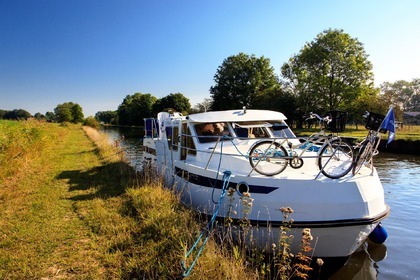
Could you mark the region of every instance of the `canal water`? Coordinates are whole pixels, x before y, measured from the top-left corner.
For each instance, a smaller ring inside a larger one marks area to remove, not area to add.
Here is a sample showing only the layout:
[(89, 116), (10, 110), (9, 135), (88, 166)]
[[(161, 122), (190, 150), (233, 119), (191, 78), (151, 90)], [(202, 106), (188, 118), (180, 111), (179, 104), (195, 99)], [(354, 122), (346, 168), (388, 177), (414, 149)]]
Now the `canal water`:
[[(382, 223), (388, 233), (388, 238), (385, 244), (379, 245), (368, 242), (359, 251), (355, 253), (343, 264), (341, 260), (336, 262), (332, 260), (325, 262), (330, 265), (321, 269), (328, 269), (328, 279), (414, 279), (420, 279), (420, 156), (401, 155), (388, 153), (381, 153), (373, 159), (384, 187), (386, 200), (391, 208), (391, 215)], [(141, 144), (143, 131), (139, 128), (104, 128), (103, 130), (113, 142), (117, 141), (134, 167), (139, 168), (139, 160), (141, 156)]]

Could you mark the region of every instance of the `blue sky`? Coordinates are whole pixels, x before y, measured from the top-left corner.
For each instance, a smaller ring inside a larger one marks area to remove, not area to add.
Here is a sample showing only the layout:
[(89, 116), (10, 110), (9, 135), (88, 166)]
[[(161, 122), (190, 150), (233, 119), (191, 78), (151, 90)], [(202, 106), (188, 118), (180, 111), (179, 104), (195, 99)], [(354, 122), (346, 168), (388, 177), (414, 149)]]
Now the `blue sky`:
[(420, 0), (389, 1), (385, 0), (305, 0), (282, 1), (212, 0), (205, 1), (191, 0), (11, 0), (0, 0), (0, 110), (24, 109), (32, 113), (52, 111), (59, 104), (72, 101), (82, 106), (85, 116), (94, 115), (97, 111), (116, 110), (126, 96), (137, 92), (150, 93), (159, 98), (178, 92), (183, 93), (193, 105), (210, 97), (209, 89), (214, 83), (213, 77), (225, 58), (242, 52), (268, 58), (279, 76), (281, 65), (323, 31), (329, 28), (340, 29), (362, 42), (374, 68), (375, 84), (420, 78)]

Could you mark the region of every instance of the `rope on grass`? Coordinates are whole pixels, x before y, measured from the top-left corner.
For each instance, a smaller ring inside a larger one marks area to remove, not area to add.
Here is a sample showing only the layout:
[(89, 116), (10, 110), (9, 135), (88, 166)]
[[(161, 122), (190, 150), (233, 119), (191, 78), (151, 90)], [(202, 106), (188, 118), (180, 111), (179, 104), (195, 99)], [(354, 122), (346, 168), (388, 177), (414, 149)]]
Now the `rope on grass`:
[[(225, 171), (223, 177), (223, 182), (222, 191), (219, 198), (219, 201), (213, 214), (205, 229), (203, 229), (198, 237), (190, 249), (185, 255), (185, 260), (196, 250), (196, 255), (190, 266), (187, 269), (185, 261), (181, 261), (182, 271), (182, 277), (188, 277), (196, 263), (202, 252), (209, 238), (215, 222), (218, 213), (224, 198), (226, 194), (230, 179), (231, 175), (231, 171)], [(198, 244), (202, 241), (201, 245)]]

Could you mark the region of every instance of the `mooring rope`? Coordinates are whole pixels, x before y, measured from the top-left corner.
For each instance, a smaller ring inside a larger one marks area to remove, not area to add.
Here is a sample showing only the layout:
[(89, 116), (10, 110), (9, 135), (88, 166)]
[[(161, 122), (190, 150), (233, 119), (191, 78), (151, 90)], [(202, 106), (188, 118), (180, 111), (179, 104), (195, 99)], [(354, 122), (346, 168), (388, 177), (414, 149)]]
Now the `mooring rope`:
[[(198, 237), (190, 249), (185, 255), (185, 260), (194, 252), (192, 251), (197, 251), (196, 256), (191, 264), (187, 269), (185, 261), (181, 261), (182, 271), (183, 269), (182, 277), (188, 277), (196, 263), (204, 248), (210, 236), (212, 230), (221, 205), (226, 194), (230, 179), (231, 175), (231, 171), (225, 171), (223, 177), (223, 185), (221, 193), (219, 199), (219, 201), (213, 214), (205, 229), (203, 229)], [(201, 240), (202, 244), (200, 246), (198, 245)]]

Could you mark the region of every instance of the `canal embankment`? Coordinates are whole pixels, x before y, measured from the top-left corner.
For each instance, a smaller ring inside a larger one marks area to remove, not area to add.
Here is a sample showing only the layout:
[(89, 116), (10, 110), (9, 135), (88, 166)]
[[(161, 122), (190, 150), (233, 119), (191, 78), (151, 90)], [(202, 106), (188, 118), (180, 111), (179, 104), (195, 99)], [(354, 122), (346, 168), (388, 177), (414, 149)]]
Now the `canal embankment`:
[[(0, 253), (0, 279), (178, 279), (181, 271), (180, 261), (185, 260), (184, 251), (195, 239), (201, 229), (193, 214), (182, 206), (176, 196), (162, 186), (157, 177), (151, 177), (147, 180), (135, 171), (125, 160), (122, 151), (109, 143), (105, 136), (92, 129), (83, 129), (79, 125), (42, 123), (36, 121), (20, 122), (0, 122)], [(257, 273), (248, 269), (242, 259), (234, 258), (221, 248), (211, 238), (189, 279), (224, 279), (255, 279)]]

